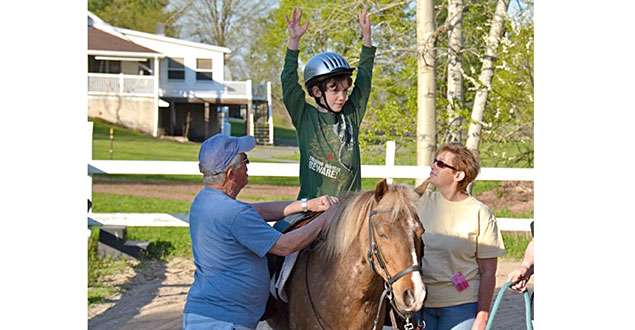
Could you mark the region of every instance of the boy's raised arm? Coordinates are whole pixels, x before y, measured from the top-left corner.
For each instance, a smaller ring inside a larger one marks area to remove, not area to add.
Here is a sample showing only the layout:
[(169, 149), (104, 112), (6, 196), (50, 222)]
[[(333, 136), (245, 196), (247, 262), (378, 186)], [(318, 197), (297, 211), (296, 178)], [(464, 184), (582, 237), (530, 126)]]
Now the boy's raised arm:
[(368, 10), (365, 8), (359, 10), (359, 21), (361, 29), (362, 35), (362, 44), (367, 47), (372, 47), (371, 32), (371, 28), (370, 19), (368, 14)]
[(289, 43), (288, 48), (291, 50), (299, 50), (299, 41), (306, 31), (308, 27), (309, 23), (308, 21), (303, 25), (300, 24), (301, 19), (302, 15), (302, 10), (299, 10), (299, 13), (296, 18), (296, 14), (297, 10), (298, 9), (294, 8), (290, 20), (288, 16), (289, 15), (285, 15), (285, 19), (287, 24), (289, 35)]

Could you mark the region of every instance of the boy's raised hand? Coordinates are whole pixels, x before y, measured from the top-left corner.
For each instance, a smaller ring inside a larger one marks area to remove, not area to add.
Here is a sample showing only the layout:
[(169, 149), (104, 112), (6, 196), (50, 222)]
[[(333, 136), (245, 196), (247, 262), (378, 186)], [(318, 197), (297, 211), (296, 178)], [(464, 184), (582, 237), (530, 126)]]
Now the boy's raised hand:
[(308, 20), (303, 26), (300, 23), (302, 16), (302, 10), (299, 10), (299, 13), (296, 17), (297, 8), (294, 8), (290, 19), (287, 14), (285, 17), (289, 33), (289, 49), (293, 50), (297, 50), (299, 46), (299, 41), (306, 31), (309, 24)]
[(359, 10), (359, 21), (362, 32), (362, 44), (367, 47), (372, 47), (371, 34), (371, 30), (370, 19), (368, 14), (368, 10), (365, 8)]

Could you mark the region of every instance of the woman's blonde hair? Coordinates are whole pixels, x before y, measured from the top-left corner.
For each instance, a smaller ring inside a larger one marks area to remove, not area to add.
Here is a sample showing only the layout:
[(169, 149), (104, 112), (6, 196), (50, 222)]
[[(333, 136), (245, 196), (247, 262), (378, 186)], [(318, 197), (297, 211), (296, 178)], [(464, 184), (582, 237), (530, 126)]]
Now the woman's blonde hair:
[(459, 143), (449, 143), (442, 146), (436, 153), (437, 157), (441, 153), (445, 151), (449, 152), (455, 155), (452, 166), (465, 173), (464, 180), (460, 181), (457, 187), (459, 191), (465, 191), (467, 187), (476, 177), (480, 171), (480, 162), (477, 155), (466, 147)]

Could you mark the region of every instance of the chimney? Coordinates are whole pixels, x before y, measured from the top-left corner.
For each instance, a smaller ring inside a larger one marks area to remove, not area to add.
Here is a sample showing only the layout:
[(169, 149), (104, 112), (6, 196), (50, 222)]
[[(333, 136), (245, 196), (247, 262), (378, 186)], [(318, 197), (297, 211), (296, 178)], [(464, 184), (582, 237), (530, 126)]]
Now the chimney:
[(159, 22), (159, 23), (156, 24), (156, 34), (158, 35), (165, 36), (165, 26), (164, 24)]

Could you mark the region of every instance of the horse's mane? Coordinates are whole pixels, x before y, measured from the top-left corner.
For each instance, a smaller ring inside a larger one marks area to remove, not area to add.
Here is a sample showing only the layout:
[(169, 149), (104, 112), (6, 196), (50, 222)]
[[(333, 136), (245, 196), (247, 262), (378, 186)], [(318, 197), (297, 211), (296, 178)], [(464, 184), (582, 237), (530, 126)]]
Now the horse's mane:
[[(359, 236), (361, 230), (368, 230), (367, 223), (371, 205), (374, 200), (374, 191), (363, 191), (350, 193), (340, 198), (340, 202), (336, 206), (332, 206), (336, 208), (333, 216), (323, 230), (322, 235), (324, 239), (320, 244), (320, 248), (324, 250), (328, 259), (335, 258), (348, 250), (355, 238)], [(379, 204), (375, 202), (373, 207), (375, 210), (380, 209), (392, 208), (391, 219), (396, 219), (402, 215), (416, 212), (414, 204), (418, 196), (412, 188), (406, 185), (399, 184), (395, 185), (388, 185), (389, 189), (383, 196)]]

